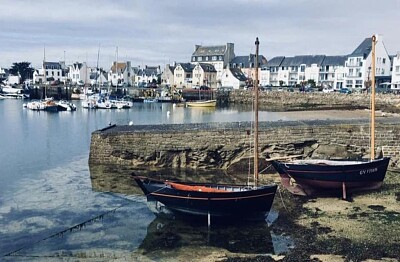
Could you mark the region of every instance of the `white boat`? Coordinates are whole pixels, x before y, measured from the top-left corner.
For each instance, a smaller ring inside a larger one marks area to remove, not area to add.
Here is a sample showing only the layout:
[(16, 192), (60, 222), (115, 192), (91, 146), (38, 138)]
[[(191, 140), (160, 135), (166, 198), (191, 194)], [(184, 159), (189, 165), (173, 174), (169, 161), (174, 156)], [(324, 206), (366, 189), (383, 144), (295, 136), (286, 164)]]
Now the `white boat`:
[(76, 111), (76, 105), (72, 103), (65, 100), (61, 100), (57, 102), (56, 103), (57, 107), (58, 105), (58, 111)]
[(133, 105), (133, 103), (129, 101), (121, 100), (111, 100), (111, 101), (117, 108), (118, 109), (128, 109), (132, 107)]
[(5, 94), (23, 94), (24, 90), (24, 89), (19, 88), (15, 88), (9, 85), (5, 85), (7, 86), (1, 86), (1, 91)]
[(48, 98), (44, 100), (34, 101), (32, 101), (25, 104), (23, 105), (28, 109), (38, 111), (47, 111), (58, 112), (58, 105), (54, 102), (52, 98)]
[(189, 107), (216, 107), (216, 100), (200, 100), (198, 101), (186, 102), (186, 105)]

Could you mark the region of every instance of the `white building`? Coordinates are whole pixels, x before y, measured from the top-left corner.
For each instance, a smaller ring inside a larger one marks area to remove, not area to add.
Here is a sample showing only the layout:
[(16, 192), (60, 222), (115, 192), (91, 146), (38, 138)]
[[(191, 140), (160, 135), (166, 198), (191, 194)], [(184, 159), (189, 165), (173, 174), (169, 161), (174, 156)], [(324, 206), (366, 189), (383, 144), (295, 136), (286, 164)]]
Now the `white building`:
[(64, 62), (44, 62), (41, 69), (36, 69), (33, 74), (33, 82), (36, 83), (46, 83), (50, 81), (59, 81), (61, 82), (66, 80), (65, 78), (64, 69), (65, 65)]
[(319, 81), (321, 85), (327, 85), (331, 86), (334, 90), (339, 90), (344, 87), (344, 81), (345, 71), (346, 71), (344, 66), (346, 58), (348, 57), (345, 56), (326, 56), (321, 64), (319, 74)]
[(112, 86), (120, 86), (118, 87), (126, 86), (124, 87), (132, 86), (133, 84), (132, 78), (133, 74), (133, 70), (131, 66), (131, 61), (126, 61), (128, 62), (113, 62), (113, 64), (108, 74), (108, 79), (111, 83)]
[(160, 66), (147, 66), (146, 64), (145, 68), (142, 68), (142, 70), (139, 66), (135, 71), (135, 77), (134, 84), (138, 86), (147, 86), (154, 82), (158, 82), (159, 75), (161, 78), (161, 71)]
[(221, 80), (221, 83), (222, 87), (231, 87), (234, 89), (243, 89), (246, 84), (247, 78), (241, 70), (240, 68), (231, 68), (227, 67), (223, 72)]
[(76, 84), (78, 83), (82, 85), (90, 84), (90, 78), (91, 68), (90, 70), (85, 62), (82, 63), (76, 62), (74, 63), (67, 68), (69, 68), (68, 79), (70, 79), (72, 84)]
[(213, 89), (217, 89), (217, 72), (212, 64), (204, 63), (197, 63), (194, 67), (192, 73), (192, 82), (193, 86), (197, 86), (198, 87), (203, 86), (207, 86)]
[(391, 82), (391, 89), (398, 92), (399, 90), (400, 92), (400, 52), (398, 52), (396, 56), (393, 57), (393, 66)]
[(193, 69), (195, 65), (188, 63), (178, 63), (174, 70), (174, 75), (173, 79), (174, 81), (173, 85), (178, 88), (192, 88), (192, 75)]
[[(348, 57), (345, 63), (346, 70), (345, 77), (345, 87), (350, 88), (357, 90), (365, 90), (367, 87), (369, 79), (370, 81), (371, 71), (370, 73), (372, 62), (372, 37), (365, 39)], [(383, 38), (380, 34), (377, 38), (376, 49), (375, 53), (376, 61), (375, 65), (376, 69), (375, 75), (377, 78), (382, 77), (386, 77), (390, 76), (390, 68), (391, 66), (390, 59), (383, 42)], [(376, 84), (379, 84), (378, 80)]]
[(191, 61), (192, 64), (201, 63), (207, 63), (213, 65), (217, 73), (217, 81), (221, 81), (222, 72), (226, 66), (230, 63), (235, 56), (234, 51), (234, 43), (227, 43), (226, 45), (212, 46), (206, 46), (196, 45), (194, 53), (192, 54)]

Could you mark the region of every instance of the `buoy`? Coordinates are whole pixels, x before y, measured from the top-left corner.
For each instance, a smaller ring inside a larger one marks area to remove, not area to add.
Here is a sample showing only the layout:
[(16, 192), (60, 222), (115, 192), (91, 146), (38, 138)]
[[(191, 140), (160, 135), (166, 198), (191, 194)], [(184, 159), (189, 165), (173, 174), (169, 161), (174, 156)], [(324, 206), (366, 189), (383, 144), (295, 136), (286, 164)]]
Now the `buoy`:
[(132, 126), (133, 125), (133, 121), (130, 121), (129, 124), (129, 126)]

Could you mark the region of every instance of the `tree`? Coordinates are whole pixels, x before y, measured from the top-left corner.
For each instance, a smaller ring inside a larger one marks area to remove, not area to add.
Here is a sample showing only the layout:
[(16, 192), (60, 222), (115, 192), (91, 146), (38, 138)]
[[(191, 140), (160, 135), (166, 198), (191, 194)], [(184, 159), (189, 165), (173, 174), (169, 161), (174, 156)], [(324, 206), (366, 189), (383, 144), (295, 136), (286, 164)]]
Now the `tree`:
[(308, 80), (307, 81), (307, 85), (308, 83), (311, 87), (315, 87), (316, 85), (316, 84), (315, 80), (311, 79), (310, 79)]
[(14, 62), (10, 70), (10, 73), (14, 75), (18, 75), (19, 74), (21, 78), (21, 82), (23, 82), (27, 79), (31, 79), (33, 76), (34, 69), (31, 67), (30, 66), (31, 63), (27, 62), (16, 62), (15, 64)]

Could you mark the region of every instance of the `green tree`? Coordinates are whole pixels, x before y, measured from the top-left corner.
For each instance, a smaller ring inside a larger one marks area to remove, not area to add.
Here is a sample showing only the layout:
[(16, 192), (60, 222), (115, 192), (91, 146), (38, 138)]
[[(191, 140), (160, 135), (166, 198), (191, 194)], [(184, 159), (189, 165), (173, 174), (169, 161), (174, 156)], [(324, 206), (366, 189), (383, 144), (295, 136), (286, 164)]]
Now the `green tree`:
[(18, 75), (18, 73), (21, 77), (21, 82), (23, 82), (27, 79), (31, 79), (33, 76), (34, 69), (31, 67), (30, 66), (31, 63), (27, 62), (16, 62), (15, 64), (14, 62), (10, 70), (10, 73), (14, 75)]
[(316, 85), (316, 84), (315, 80), (311, 79), (310, 79), (308, 80), (307, 81), (307, 85), (308, 83), (311, 87), (315, 87)]

